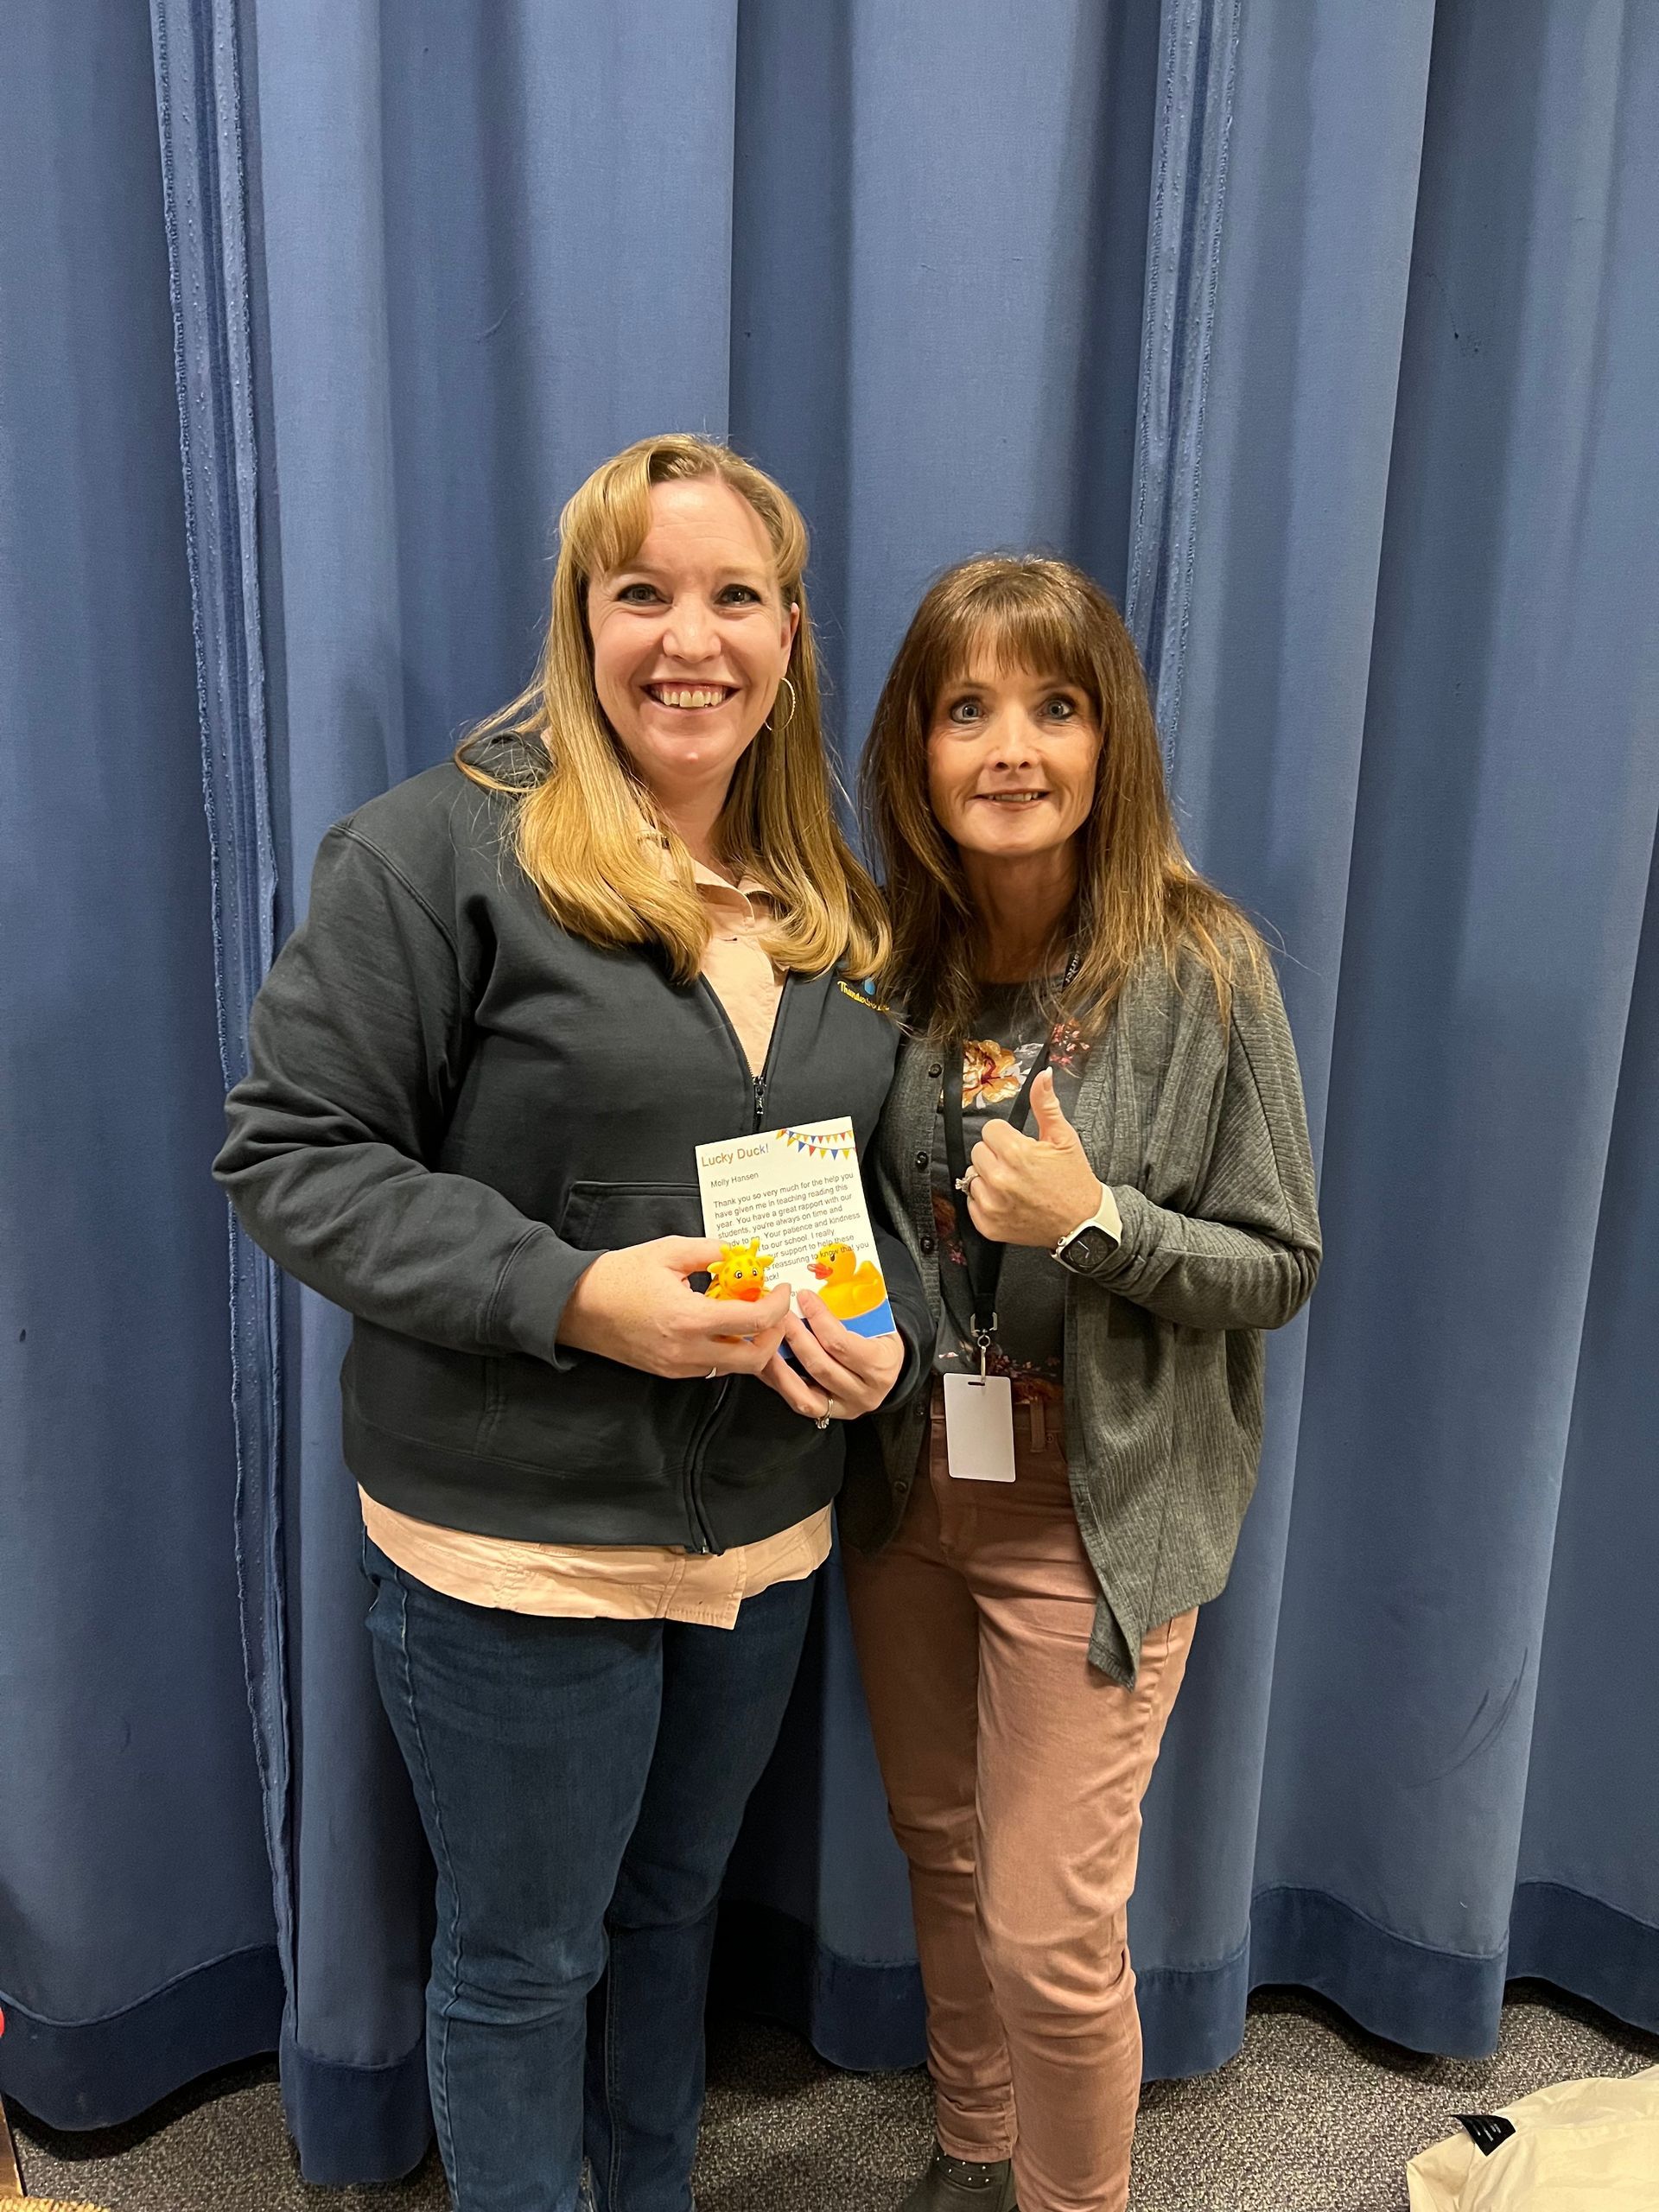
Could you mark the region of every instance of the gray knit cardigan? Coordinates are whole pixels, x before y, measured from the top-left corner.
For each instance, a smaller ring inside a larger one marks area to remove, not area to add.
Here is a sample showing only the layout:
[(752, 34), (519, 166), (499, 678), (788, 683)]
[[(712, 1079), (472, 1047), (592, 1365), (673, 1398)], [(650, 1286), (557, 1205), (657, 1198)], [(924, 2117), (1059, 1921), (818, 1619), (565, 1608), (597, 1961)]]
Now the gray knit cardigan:
[[(1167, 1618), (1218, 1594), (1225, 1585), (1258, 1468), (1263, 1424), (1264, 1331), (1287, 1324), (1313, 1292), (1322, 1249), (1298, 1063), (1276, 983), (1236, 989), (1224, 1033), (1211, 983), (1195, 959), (1172, 973), (1155, 957), (1136, 972), (1088, 1059), (1072, 1116), (1094, 1169), (1112, 1190), (1123, 1221), (1121, 1248), (1097, 1275), (1068, 1277), (1064, 1351), (1065, 1441), (1074, 1508), (1101, 1592), (1089, 1658), (1114, 1681), (1133, 1683), (1144, 1635)], [(921, 1272), (937, 1325), (941, 1298), (929, 1164), (944, 1063), (938, 1045), (912, 1036), (903, 1046), (874, 1146), (876, 1174), (893, 1222)], [(877, 1549), (897, 1531), (916, 1472), (927, 1418), (927, 1390), (857, 1427), (840, 1510), (842, 1534), (861, 1549)]]

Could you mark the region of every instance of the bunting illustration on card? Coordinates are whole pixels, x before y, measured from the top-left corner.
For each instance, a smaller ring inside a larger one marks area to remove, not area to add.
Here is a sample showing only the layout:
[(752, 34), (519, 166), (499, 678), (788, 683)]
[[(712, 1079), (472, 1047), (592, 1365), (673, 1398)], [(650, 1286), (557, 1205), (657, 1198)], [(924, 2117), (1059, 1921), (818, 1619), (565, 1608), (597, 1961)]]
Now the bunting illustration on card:
[(855, 1135), (850, 1124), (817, 1123), (806, 1128), (786, 1128), (773, 1133), (784, 1143), (810, 1156), (856, 1157)]

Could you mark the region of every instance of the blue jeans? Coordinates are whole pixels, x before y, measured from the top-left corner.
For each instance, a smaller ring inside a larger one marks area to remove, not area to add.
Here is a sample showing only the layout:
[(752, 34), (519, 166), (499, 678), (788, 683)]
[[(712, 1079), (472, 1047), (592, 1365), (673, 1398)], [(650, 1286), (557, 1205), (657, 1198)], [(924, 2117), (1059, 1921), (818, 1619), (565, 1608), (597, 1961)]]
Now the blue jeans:
[(703, 2087), (703, 2011), (721, 1880), (749, 1796), (772, 1751), (796, 1673), (810, 1611), (812, 1581), (782, 1583), (743, 1603), (734, 1630), (670, 1623), (549, 1618), (476, 1607), (433, 1592), (365, 1541), (365, 1567), (376, 1588), (369, 1616), (379, 1690), (410, 1773), (437, 1872), (436, 1926), (427, 2005), (429, 2079), (438, 2142), (458, 2212), (576, 2212), (585, 2156), (596, 2212), (686, 2212)]

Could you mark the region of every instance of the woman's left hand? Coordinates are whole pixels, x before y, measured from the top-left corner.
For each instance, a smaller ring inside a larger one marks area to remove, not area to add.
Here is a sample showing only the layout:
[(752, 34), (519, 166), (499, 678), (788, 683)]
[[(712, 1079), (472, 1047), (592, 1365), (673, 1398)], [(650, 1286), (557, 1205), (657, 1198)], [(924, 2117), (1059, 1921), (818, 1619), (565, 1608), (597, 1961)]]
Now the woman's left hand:
[(1032, 1086), (1031, 1098), (1038, 1134), (1029, 1137), (1001, 1118), (989, 1120), (971, 1155), (967, 1197), (971, 1220), (982, 1235), (1000, 1243), (1050, 1249), (1090, 1218), (1102, 1203), (1103, 1186), (1089, 1163), (1081, 1140), (1058, 1105), (1052, 1073), (1045, 1068)]
[(896, 1332), (866, 1338), (843, 1326), (814, 1292), (799, 1293), (800, 1318), (791, 1312), (785, 1321), (785, 1337), (805, 1378), (778, 1352), (759, 1376), (797, 1411), (816, 1421), (829, 1419), (851, 1420), (877, 1408), (887, 1398), (904, 1366), (904, 1343)]

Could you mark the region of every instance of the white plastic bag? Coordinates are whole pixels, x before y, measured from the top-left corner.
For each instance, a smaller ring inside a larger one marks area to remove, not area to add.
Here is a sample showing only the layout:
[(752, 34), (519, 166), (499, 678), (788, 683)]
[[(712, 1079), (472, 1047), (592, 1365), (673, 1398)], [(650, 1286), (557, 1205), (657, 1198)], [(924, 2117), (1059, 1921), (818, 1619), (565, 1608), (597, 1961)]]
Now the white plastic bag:
[(1556, 2084), (1499, 2110), (1497, 2117), (1512, 2123), (1515, 2133), (1486, 2154), (1464, 2129), (1411, 2160), (1407, 2169), (1411, 2212), (1659, 2212), (1659, 2065), (1623, 2079), (1593, 2078)]

